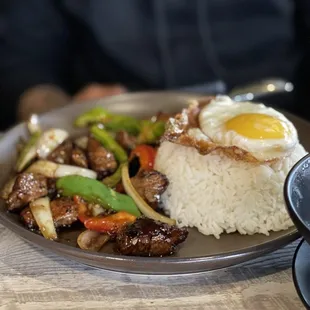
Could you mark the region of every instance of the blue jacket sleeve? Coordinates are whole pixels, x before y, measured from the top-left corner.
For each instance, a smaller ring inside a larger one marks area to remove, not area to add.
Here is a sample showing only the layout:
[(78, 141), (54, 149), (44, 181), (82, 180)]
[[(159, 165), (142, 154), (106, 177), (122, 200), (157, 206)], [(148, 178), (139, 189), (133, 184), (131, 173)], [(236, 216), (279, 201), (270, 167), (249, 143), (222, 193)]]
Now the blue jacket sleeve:
[(66, 74), (68, 58), (68, 43), (69, 35), (63, 19), (53, 0), (10, 0), (2, 10), (0, 34), (0, 127), (3, 127), (2, 122), (7, 119), (4, 115), (11, 117), (15, 116), (16, 103), (22, 92), (33, 86), (44, 83), (49, 83), (64, 87), (66, 83)]

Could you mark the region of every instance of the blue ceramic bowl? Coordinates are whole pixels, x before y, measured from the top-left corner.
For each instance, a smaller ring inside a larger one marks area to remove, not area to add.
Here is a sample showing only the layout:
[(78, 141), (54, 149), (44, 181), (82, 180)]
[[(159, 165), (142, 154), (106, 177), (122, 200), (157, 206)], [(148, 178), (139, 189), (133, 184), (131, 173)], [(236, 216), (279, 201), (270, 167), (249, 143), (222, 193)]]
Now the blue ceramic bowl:
[(289, 213), (291, 218), (299, 232), (306, 240), (310, 245), (310, 153), (296, 163), (289, 173), (286, 179), (284, 187), (284, 195), (287, 209)]

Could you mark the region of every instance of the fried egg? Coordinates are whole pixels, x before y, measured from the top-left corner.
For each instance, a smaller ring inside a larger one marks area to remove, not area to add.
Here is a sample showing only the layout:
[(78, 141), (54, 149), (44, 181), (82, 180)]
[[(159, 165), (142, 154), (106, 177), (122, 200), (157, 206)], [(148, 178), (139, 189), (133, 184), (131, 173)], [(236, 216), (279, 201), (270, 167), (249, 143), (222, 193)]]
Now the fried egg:
[(298, 137), (296, 129), (292, 123), (281, 113), (274, 109), (261, 104), (250, 102), (235, 102), (226, 96), (218, 96), (202, 109), (199, 116), (199, 122), (201, 131), (214, 143), (221, 147), (236, 147), (250, 153), (254, 157), (260, 161), (268, 161), (285, 157), (292, 153), (298, 141)]

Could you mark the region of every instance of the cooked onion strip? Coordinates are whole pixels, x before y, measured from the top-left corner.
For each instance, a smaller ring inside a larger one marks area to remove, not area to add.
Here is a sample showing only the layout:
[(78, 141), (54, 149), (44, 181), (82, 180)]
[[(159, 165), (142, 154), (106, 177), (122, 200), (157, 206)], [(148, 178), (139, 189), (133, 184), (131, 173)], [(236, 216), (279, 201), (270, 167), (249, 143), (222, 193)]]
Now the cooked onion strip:
[(7, 183), (6, 183), (2, 189), (2, 190), (0, 195), (2, 199), (7, 200), (9, 196), (13, 189), (14, 183), (15, 185), (16, 177), (11, 178)]
[(50, 201), (48, 197), (43, 197), (45, 198), (40, 198), (30, 203), (30, 208), (33, 215), (36, 221), (43, 236), (47, 239), (51, 240), (55, 240), (57, 239), (57, 235), (54, 223), (50, 206)]
[(42, 174), (43, 175), (49, 178), (54, 178), (55, 172), (57, 170), (58, 166), (59, 165), (55, 163), (50, 161), (43, 160), (39, 160), (35, 162), (25, 171), (28, 173)]
[(103, 246), (105, 244), (109, 241), (110, 238), (108, 234), (103, 234), (95, 231), (87, 230), (86, 230), (79, 235), (77, 241), (78, 244), (81, 249), (86, 250), (94, 251), (98, 252)]
[(69, 137), (69, 133), (66, 131), (62, 129), (50, 129), (46, 131), (44, 131), (37, 144), (37, 154), (39, 158), (44, 159), (52, 152)]
[(67, 165), (58, 165), (58, 167), (56, 171), (55, 172), (55, 177), (58, 178), (70, 175), (77, 175), (94, 179), (98, 178), (97, 177), (97, 173), (92, 170), (75, 166)]
[(124, 188), (126, 192), (134, 201), (141, 212), (146, 216), (151, 219), (160, 221), (166, 223), (170, 225), (175, 225), (175, 220), (162, 215), (153, 210), (142, 198), (138, 193), (132, 184), (130, 178), (128, 168), (128, 164), (124, 164), (122, 168), (122, 180)]
[(22, 150), (18, 158), (16, 165), (16, 171), (20, 172), (29, 165), (31, 161), (37, 157), (44, 159), (62, 143), (70, 136), (67, 131), (60, 129), (51, 129), (46, 131), (41, 134), (40, 130), (36, 131), (32, 127), (32, 135)]
[(18, 172), (20, 172), (29, 165), (32, 160), (34, 160), (37, 155), (37, 145), (40, 138), (40, 133), (38, 132), (32, 135), (26, 144), (23, 148), (18, 158), (16, 163), (15, 170)]
[(89, 204), (88, 207), (89, 210), (93, 216), (97, 216), (104, 213), (105, 211), (105, 209), (101, 206), (98, 204)]
[(57, 164), (53, 162), (45, 160), (38, 160), (30, 166), (27, 170), (27, 172), (32, 173), (36, 173), (41, 174), (49, 178), (58, 178), (70, 175), (77, 175), (95, 179), (97, 178), (97, 173), (89, 169), (79, 167), (75, 166), (61, 164)]
[(88, 137), (87, 136), (84, 136), (80, 137), (74, 140), (74, 142), (76, 145), (77, 146), (82, 149), (85, 150), (87, 149), (88, 139)]
[(28, 130), (31, 135), (36, 133), (41, 132), (41, 128), (39, 122), (39, 118), (37, 114), (32, 114), (27, 122), (27, 126)]

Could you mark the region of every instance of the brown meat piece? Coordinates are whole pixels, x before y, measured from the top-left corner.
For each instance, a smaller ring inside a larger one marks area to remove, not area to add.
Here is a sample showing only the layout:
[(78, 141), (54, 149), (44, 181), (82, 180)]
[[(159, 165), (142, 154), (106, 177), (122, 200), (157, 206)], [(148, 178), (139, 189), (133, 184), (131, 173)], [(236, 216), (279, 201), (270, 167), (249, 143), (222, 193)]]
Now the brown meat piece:
[[(51, 210), (54, 222), (56, 228), (69, 226), (78, 220), (78, 205), (71, 199), (62, 197), (51, 201)], [(21, 213), (22, 219), (26, 225), (30, 229), (34, 229), (38, 227), (37, 224), (29, 207), (26, 207)]]
[[(214, 97), (207, 97), (199, 100), (195, 100), (189, 104), (188, 108), (182, 110), (182, 112), (177, 114), (173, 117), (169, 118), (166, 124), (166, 129), (161, 141), (168, 141), (187, 146), (192, 146), (196, 147), (199, 152), (200, 150), (200, 145), (196, 145), (200, 141), (197, 141), (191, 137), (188, 133), (189, 129), (199, 129), (199, 115), (202, 109), (211, 102)], [(209, 144), (207, 148), (210, 148)]]
[(86, 155), (84, 151), (78, 147), (76, 146), (74, 146), (72, 151), (72, 155), (71, 160), (73, 165), (85, 168), (88, 168), (88, 163)]
[(188, 235), (188, 231), (182, 228), (182, 229), (144, 217), (142, 217), (137, 219), (134, 223), (124, 226), (119, 232), (116, 238), (116, 247), (119, 252), (124, 255), (141, 256), (165, 256), (173, 254), (177, 245), (185, 241)]
[(160, 195), (164, 193), (167, 188), (169, 184), (168, 178), (163, 174), (157, 171), (153, 170), (146, 170), (140, 169), (136, 176), (131, 179), (132, 184), (142, 198), (149, 204), (153, 207), (157, 207), (157, 205), (160, 199)]
[(72, 141), (68, 140), (66, 140), (53, 151), (47, 158), (49, 160), (56, 163), (63, 164), (70, 164), (72, 151), (73, 146)]
[(137, 143), (137, 138), (128, 134), (128, 132), (124, 131), (119, 131), (116, 135), (116, 140), (123, 148), (127, 150), (131, 150), (134, 149)]
[(109, 151), (104, 148), (97, 140), (91, 137), (90, 137), (88, 141), (88, 148), (87, 146), (89, 163), (91, 169), (95, 171), (99, 174), (99, 178), (103, 178), (111, 174), (116, 170), (118, 165), (113, 154)]
[(51, 202), (51, 211), (55, 222), (55, 226), (57, 227), (62, 226), (69, 226), (73, 223), (77, 221), (78, 217), (78, 205), (70, 198), (61, 197), (52, 201)]
[(51, 198), (55, 197), (57, 194), (56, 181), (58, 180), (55, 178), (48, 178), (47, 180), (48, 196)]
[(30, 207), (27, 207), (23, 209), (20, 215), (23, 221), (29, 229), (34, 229), (38, 228), (38, 226), (30, 209)]
[(9, 196), (6, 202), (7, 202), (8, 210), (18, 209), (24, 206), (30, 202), (36, 199), (48, 195), (47, 181), (46, 177), (38, 174), (28, 173), (23, 173), (18, 175), (14, 184), (12, 191)]

